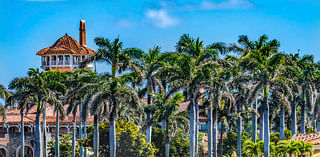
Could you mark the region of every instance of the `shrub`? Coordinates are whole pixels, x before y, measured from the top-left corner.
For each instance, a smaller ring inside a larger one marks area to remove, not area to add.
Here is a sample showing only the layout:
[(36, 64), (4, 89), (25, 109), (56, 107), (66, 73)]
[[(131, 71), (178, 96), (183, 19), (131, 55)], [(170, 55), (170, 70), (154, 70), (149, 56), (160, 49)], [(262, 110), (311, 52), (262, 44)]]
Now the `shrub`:
[[(117, 156), (121, 156), (148, 157), (154, 157), (157, 151), (158, 151), (153, 145), (149, 143), (148, 145), (146, 142), (146, 137), (144, 134), (140, 134), (137, 125), (136, 125), (132, 122), (127, 121), (119, 120), (116, 124), (117, 151)], [(100, 143), (99, 152), (101, 157), (109, 157), (109, 122), (104, 122), (106, 123), (100, 123), (99, 126), (99, 145)], [(83, 146), (88, 147), (92, 147), (93, 145), (93, 125), (88, 126), (88, 138), (79, 141)]]
[[(59, 151), (60, 156), (71, 156), (72, 154), (72, 135), (66, 134), (59, 138), (59, 147), (60, 153)], [(48, 156), (50, 157), (54, 157), (55, 153), (55, 139), (53, 139), (48, 142)], [(79, 146), (77, 141), (76, 144), (76, 155), (79, 155)]]
[[(185, 132), (178, 129), (176, 134), (173, 138), (170, 144), (170, 156), (173, 157), (188, 157), (189, 155), (189, 138), (188, 133)], [(165, 155), (165, 133), (161, 128), (155, 127), (153, 127), (152, 130), (152, 142), (159, 150), (156, 154), (157, 157), (164, 157)]]

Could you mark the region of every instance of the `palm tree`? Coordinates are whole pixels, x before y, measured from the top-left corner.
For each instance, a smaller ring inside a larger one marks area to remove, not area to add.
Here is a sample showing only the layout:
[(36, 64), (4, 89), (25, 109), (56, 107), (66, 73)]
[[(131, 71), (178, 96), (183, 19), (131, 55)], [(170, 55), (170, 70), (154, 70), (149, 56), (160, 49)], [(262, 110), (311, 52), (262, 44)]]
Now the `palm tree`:
[(156, 97), (155, 103), (154, 103), (157, 108), (153, 122), (154, 122), (158, 123), (163, 121), (164, 120), (166, 121), (165, 136), (166, 134), (165, 152), (165, 156), (168, 157), (170, 156), (170, 146), (171, 140), (175, 135), (177, 130), (179, 129), (188, 130), (189, 121), (187, 118), (187, 113), (184, 111), (178, 111), (179, 105), (179, 104), (183, 102), (185, 98), (184, 97), (181, 93), (176, 93), (173, 97), (169, 99), (165, 99), (165, 98), (162, 94), (158, 94)]
[(241, 64), (254, 73), (253, 82), (255, 82), (255, 86), (252, 91), (250, 95), (251, 98), (255, 96), (259, 90), (262, 90), (263, 96), (262, 95), (263, 100), (264, 122), (264, 157), (270, 157), (270, 149), (269, 147), (270, 143), (269, 115), (269, 106), (268, 99), (270, 90), (271, 91), (276, 87), (283, 89), (286, 93), (290, 91), (288, 84), (294, 81), (288, 78), (283, 75), (286, 69), (283, 65), (284, 61), (284, 55), (276, 51), (280, 45), (277, 40), (266, 41), (269, 39), (264, 35), (258, 40), (262, 41), (262, 47), (256, 51), (253, 51), (244, 56)]
[(314, 77), (315, 68), (315, 64), (313, 62), (313, 56), (308, 56), (310, 57), (305, 57), (309, 59), (304, 59), (303, 67), (301, 70), (300, 76), (299, 76), (297, 81), (300, 86), (301, 86), (302, 92), (300, 96), (301, 104), (301, 126), (300, 131), (301, 133), (305, 133), (305, 129), (306, 125), (305, 126), (306, 116), (306, 107), (310, 107), (314, 104), (311, 103), (313, 102), (312, 98), (313, 96), (312, 95), (315, 90)]
[[(293, 91), (293, 95), (291, 98), (292, 103), (291, 108), (292, 108), (291, 117), (291, 131), (294, 136), (297, 132), (297, 125), (296, 108), (298, 101), (299, 95), (306, 95), (306, 93), (308, 93), (308, 101), (309, 103), (307, 105), (311, 106), (311, 93), (314, 87), (315, 87), (314, 84), (313, 80), (315, 80), (313, 74), (314, 67), (313, 60), (313, 56), (309, 55), (304, 55), (306, 56), (299, 57), (299, 53), (295, 54), (286, 55), (287, 59), (286, 58), (286, 63), (289, 67), (287, 71), (287, 77), (292, 78), (300, 87), (301, 91), (295, 90)], [(302, 113), (301, 124), (304, 125), (305, 121), (305, 113), (304, 111), (305, 105), (302, 105)], [(300, 131), (303, 133), (305, 129), (304, 130), (305, 126), (301, 127)], [(307, 98), (307, 97), (300, 96), (300, 98), (304, 98), (303, 99)]]
[(21, 122), (20, 120), (21, 136), (21, 156), (24, 156), (24, 141), (25, 143), (24, 136), (24, 113), (25, 111), (28, 112), (30, 108), (31, 104), (31, 100), (32, 100), (30, 96), (25, 94), (23, 91), (25, 89), (15, 89), (16, 91), (10, 95), (7, 99), (6, 103), (6, 107), (10, 106), (14, 106), (14, 105), (18, 104), (18, 108), (20, 109), (20, 114)]
[[(7, 100), (10, 95), (10, 93), (4, 86), (0, 84), (0, 98), (4, 100), (5, 101)], [(0, 116), (2, 117), (4, 123), (6, 120), (6, 114), (4, 106), (4, 105), (3, 103), (2, 105), (0, 101)]]
[(117, 77), (113, 79), (109, 76), (105, 76), (100, 78), (98, 82), (95, 84), (91, 85), (91, 88), (95, 89), (95, 90), (92, 94), (89, 102), (86, 102), (91, 104), (91, 112), (94, 113), (105, 109), (106, 105), (109, 105), (110, 113), (109, 117), (110, 125), (110, 130), (109, 137), (111, 138), (109, 142), (110, 144), (111, 151), (110, 152), (110, 156), (115, 154), (116, 149), (112, 150), (113, 147), (116, 147), (115, 130), (115, 126), (114, 124), (117, 118), (119, 111), (119, 106), (124, 105), (139, 105), (139, 98), (137, 94), (134, 89), (127, 85), (125, 84), (128, 83), (124, 77)]
[(244, 152), (247, 156), (254, 157), (261, 157), (259, 156), (263, 155), (264, 144), (263, 141), (259, 141), (256, 143), (252, 141), (248, 140), (244, 142)]
[[(134, 71), (141, 71), (141, 67), (139, 65), (136, 60), (140, 58), (143, 51), (135, 48), (129, 48), (122, 50), (122, 42), (120, 42), (118, 38), (111, 42), (107, 39), (102, 38), (98, 37), (100, 38), (95, 38), (95, 41), (99, 48), (96, 55), (89, 57), (83, 61), (82, 66), (83, 66), (93, 61), (100, 62), (105, 62), (111, 65), (111, 80), (108, 80), (114, 83), (109, 87), (116, 88), (111, 90), (114, 92), (118, 92), (117, 86), (122, 87), (121, 81), (124, 81), (120, 79), (120, 83), (116, 75), (119, 73), (121, 73), (126, 70), (130, 69)], [(116, 157), (116, 145), (115, 126), (115, 122), (117, 117), (118, 111), (118, 107), (119, 103), (114, 97), (109, 103), (113, 109), (110, 113), (109, 119), (110, 121), (110, 134), (109, 138), (110, 144), (110, 157)], [(98, 130), (98, 126), (97, 122), (93, 122), (95, 123), (95, 139), (94, 148), (95, 156), (98, 157), (98, 135), (97, 137)], [(97, 114), (97, 110), (95, 110), (95, 121), (99, 120), (98, 119)], [(115, 93), (111, 93), (114, 95)], [(118, 88), (121, 89), (123, 88)]]
[[(82, 133), (82, 122), (86, 123), (85, 122), (89, 114), (88, 109), (89, 106), (84, 106), (82, 102), (87, 101), (91, 91), (87, 86), (88, 85), (94, 83), (95, 83), (96, 78), (95, 80), (96, 74), (90, 70), (78, 69), (68, 74), (66, 82), (65, 80), (65, 85), (69, 87), (69, 89), (64, 101), (65, 104), (69, 104), (68, 108), (67, 109), (67, 114), (73, 113), (73, 117), (78, 111), (78, 107), (80, 111), (79, 116), (80, 114), (79, 125), (79, 138), (81, 139), (83, 138)], [(72, 138), (73, 148), (76, 148), (75, 147), (75, 128), (74, 130), (73, 135), (74, 137)], [(82, 145), (80, 145), (80, 157), (83, 153), (85, 154), (87, 153), (82, 151)], [(82, 93), (78, 90), (82, 88), (86, 88), (86, 90), (82, 90)], [(84, 126), (83, 130), (85, 135), (86, 130), (86, 126)], [(76, 122), (74, 120), (73, 124), (74, 126)], [(74, 153), (76, 151), (73, 149)]]
[(199, 89), (209, 87), (209, 80), (211, 72), (209, 71), (214, 71), (216, 67), (220, 67), (218, 63), (212, 59), (217, 57), (217, 50), (209, 47), (205, 49), (203, 42), (199, 38), (195, 39), (184, 33), (180, 38), (176, 46), (179, 53), (181, 53), (180, 55), (176, 55), (177, 57), (177, 62), (175, 62), (176, 67), (166, 67), (165, 74), (169, 74), (166, 80), (170, 83), (169, 88), (170, 89), (169, 93), (173, 93), (181, 89), (185, 90), (187, 94), (187, 99), (190, 100), (190, 157), (197, 156), (198, 152), (198, 136), (199, 128), (197, 127), (199, 114), (199, 110), (198, 99), (201, 93), (199, 93)]
[[(290, 103), (287, 98), (282, 89), (276, 88), (272, 91), (272, 96), (276, 103), (280, 103), (280, 140), (285, 140), (285, 109), (289, 112), (290, 112)], [(292, 97), (292, 94), (290, 93), (291, 94), (290, 96)]]
[[(30, 68), (28, 72), (29, 77), (23, 78), (14, 78), (9, 85), (9, 89), (22, 89), (24, 90), (19, 90), (19, 94), (25, 97), (30, 99), (30, 103), (32, 103), (32, 106), (36, 104), (37, 105), (36, 116), (35, 144), (35, 156), (46, 156), (46, 141), (44, 138), (43, 141), (43, 145), (41, 145), (41, 137), (40, 116), (42, 112), (44, 117), (43, 122), (46, 127), (45, 120), (45, 108), (46, 104), (55, 93), (60, 92), (65, 89), (62, 83), (58, 82), (57, 80), (53, 79), (56, 73), (51, 71), (43, 72), (39, 72), (39, 70)], [(44, 129), (44, 134), (43, 139), (45, 135), (46, 129)]]
[[(162, 54), (161, 52), (160, 54), (160, 47), (156, 46), (155, 48), (151, 49), (149, 49), (149, 53), (147, 54), (143, 54), (141, 58), (142, 64), (141, 66), (144, 73), (139, 75), (143, 78), (146, 78), (147, 82), (146, 85), (148, 86), (146, 87), (147, 93), (147, 100), (148, 106), (151, 106), (153, 102), (152, 98), (155, 92), (155, 87), (157, 84), (162, 93), (164, 92), (162, 88), (161, 81), (155, 76), (155, 72), (162, 66), (165, 64), (164, 58)], [(148, 126), (146, 135), (147, 141), (148, 144), (151, 140), (151, 136), (152, 126)], [(150, 120), (152, 115), (151, 111), (147, 111), (147, 118), (146, 122)]]
[[(50, 91), (49, 95), (47, 99), (47, 103), (53, 106), (56, 113), (56, 126), (55, 145), (55, 156), (58, 157), (59, 157), (59, 116), (62, 121), (65, 117), (65, 112), (62, 101), (63, 97), (66, 93), (67, 91), (66, 87), (63, 83), (63, 82), (66, 78), (66, 77), (65, 73), (63, 73), (55, 71), (49, 71), (51, 72), (46, 72), (45, 75), (46, 79), (51, 80), (49, 81), (54, 81), (56, 89), (55, 91)], [(60, 117), (59, 115), (60, 113)]]

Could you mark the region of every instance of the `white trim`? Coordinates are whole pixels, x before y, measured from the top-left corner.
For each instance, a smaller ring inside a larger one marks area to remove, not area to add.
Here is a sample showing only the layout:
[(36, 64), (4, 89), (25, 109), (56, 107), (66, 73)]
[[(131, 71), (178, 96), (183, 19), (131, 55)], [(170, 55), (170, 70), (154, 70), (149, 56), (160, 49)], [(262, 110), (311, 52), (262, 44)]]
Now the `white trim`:
[[(35, 153), (33, 147), (27, 144), (23, 144), (25, 145), (26, 148), (26, 146), (31, 148), (33, 157), (36, 155), (34, 155)], [(21, 144), (16, 150), (16, 156), (18, 157), (19, 153), (18, 155), (18, 151), (21, 147)]]
[(6, 147), (2, 145), (0, 145), (0, 149), (4, 149), (6, 154), (6, 157), (9, 157), (9, 155), (8, 151)]

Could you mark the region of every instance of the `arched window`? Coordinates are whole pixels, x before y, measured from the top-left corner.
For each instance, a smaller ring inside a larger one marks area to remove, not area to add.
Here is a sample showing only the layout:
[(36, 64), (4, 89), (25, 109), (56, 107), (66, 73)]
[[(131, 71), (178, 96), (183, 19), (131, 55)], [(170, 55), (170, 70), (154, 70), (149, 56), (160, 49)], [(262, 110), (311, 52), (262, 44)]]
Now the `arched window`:
[[(34, 157), (34, 155), (33, 148), (31, 146), (27, 145), (25, 145), (24, 150), (24, 157)], [(21, 157), (21, 145), (17, 150), (16, 155), (17, 157)]]

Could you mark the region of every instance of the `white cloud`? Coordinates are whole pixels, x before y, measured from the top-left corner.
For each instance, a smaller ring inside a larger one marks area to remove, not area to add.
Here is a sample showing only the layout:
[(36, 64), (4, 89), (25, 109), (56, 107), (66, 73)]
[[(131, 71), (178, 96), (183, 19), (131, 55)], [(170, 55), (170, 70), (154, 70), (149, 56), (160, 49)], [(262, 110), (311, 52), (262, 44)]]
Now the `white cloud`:
[(179, 19), (169, 16), (168, 12), (164, 9), (157, 10), (155, 9), (148, 9), (146, 13), (147, 18), (151, 19), (154, 25), (161, 28), (166, 28), (172, 26), (173, 26), (179, 23)]
[(130, 20), (126, 19), (121, 19), (117, 21), (116, 20), (115, 24), (117, 27), (126, 28), (127, 28), (133, 25), (133, 24)]
[(221, 10), (240, 9), (249, 9), (254, 7), (254, 4), (249, 0), (225, 0), (217, 2), (217, 0), (204, 0), (199, 2), (195, 2), (191, 1), (185, 3), (181, 3), (164, 0), (165, 1), (161, 1), (160, 5), (163, 9), (164, 8), (171, 10), (189, 11), (204, 10)]
[(253, 7), (254, 5), (248, 0), (229, 0), (222, 2), (218, 3), (210, 1), (204, 1), (200, 4), (199, 9), (204, 10), (209, 10), (226, 9), (248, 9)]
[(25, 1), (34, 2), (53, 2), (62, 1), (66, 1), (64, 0), (27, 0)]

